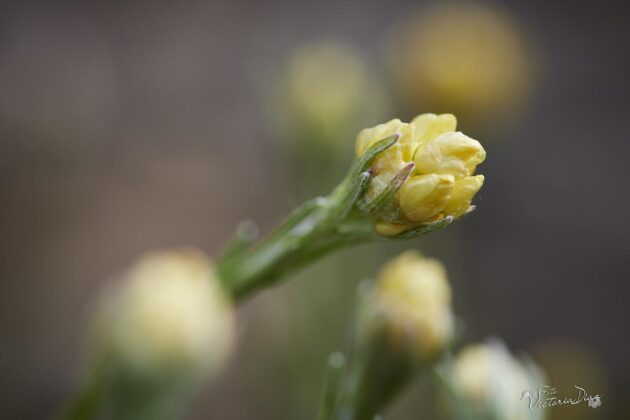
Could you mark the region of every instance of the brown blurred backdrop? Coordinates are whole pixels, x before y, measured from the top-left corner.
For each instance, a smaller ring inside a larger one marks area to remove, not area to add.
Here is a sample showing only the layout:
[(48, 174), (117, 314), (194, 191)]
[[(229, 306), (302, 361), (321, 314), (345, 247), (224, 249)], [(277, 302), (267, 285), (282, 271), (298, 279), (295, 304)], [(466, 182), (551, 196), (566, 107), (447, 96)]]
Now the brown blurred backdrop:
[[(314, 2), (284, 1), (24, 1), (3, 1), (0, 11), (0, 239), (0, 419), (47, 419), (71, 393), (81, 373), (81, 338), (89, 305), (100, 285), (146, 249), (190, 243), (216, 254), (238, 221), (250, 217), (267, 230), (303, 197), (327, 192), (333, 183), (296, 187), (292, 181), (296, 168), (268, 123), (268, 84), (275, 83), (291, 50), (317, 39), (338, 39), (355, 47), (379, 76), (386, 73), (381, 49), (389, 29), (407, 13), (422, 9), (426, 2), (325, 0)], [(490, 2), (510, 14), (520, 25), (536, 57), (536, 87), (524, 112), (509, 130), (488, 135), (488, 160), (480, 169), (487, 177), (475, 214), (449, 230), (405, 246), (419, 248), (448, 262), (455, 291), (456, 311), (464, 321), (466, 341), (499, 334), (514, 350), (530, 352), (551, 370), (573, 349), (580, 354), (569, 368), (589, 391), (604, 393), (602, 410), (594, 418), (627, 418), (630, 408), (630, 367), (628, 356), (630, 229), (628, 186), (630, 98), (630, 9), (626, 2), (521, 1)], [(343, 347), (352, 308), (337, 304), (330, 314), (337, 286), (348, 295), (359, 279), (372, 274), (382, 260), (403, 245), (348, 250), (345, 255), (380, 255), (344, 272), (336, 259), (328, 260), (290, 284), (263, 293), (240, 309), (240, 348), (223, 377), (195, 402), (190, 419), (314, 419), (326, 353)], [(449, 109), (402, 110), (394, 106), (378, 118)], [(339, 154), (349, 156), (354, 138), (340, 138)], [(484, 129), (468, 129), (462, 120), (461, 129), (484, 142)], [(400, 404), (414, 405), (412, 390)]]

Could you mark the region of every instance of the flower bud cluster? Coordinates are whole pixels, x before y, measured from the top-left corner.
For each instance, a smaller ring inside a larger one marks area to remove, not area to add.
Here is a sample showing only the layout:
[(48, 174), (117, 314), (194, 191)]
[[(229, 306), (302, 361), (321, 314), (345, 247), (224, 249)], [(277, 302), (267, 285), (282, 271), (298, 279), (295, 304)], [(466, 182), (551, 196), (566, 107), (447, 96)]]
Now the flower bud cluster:
[[(376, 216), (375, 227), (378, 233), (387, 236), (396, 235), (414, 227), (434, 222), (448, 216), (458, 217), (468, 212), (472, 199), (484, 183), (484, 175), (474, 175), (477, 166), (485, 160), (486, 152), (479, 142), (456, 130), (457, 120), (452, 114), (422, 114), (413, 119), (411, 123), (404, 123), (397, 119), (361, 131), (356, 140), (356, 153), (359, 157), (372, 145), (388, 136), (399, 135), (398, 141), (374, 159), (371, 170), (374, 175), (368, 186), (365, 197), (366, 207)], [(395, 206), (370, 206), (370, 203), (379, 202), (382, 194), (395, 190)]]

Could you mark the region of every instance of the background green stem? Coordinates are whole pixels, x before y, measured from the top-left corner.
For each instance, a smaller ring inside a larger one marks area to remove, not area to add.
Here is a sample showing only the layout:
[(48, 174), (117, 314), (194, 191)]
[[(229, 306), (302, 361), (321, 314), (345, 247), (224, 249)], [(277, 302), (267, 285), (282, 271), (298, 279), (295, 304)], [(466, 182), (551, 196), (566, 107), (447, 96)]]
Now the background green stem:
[(109, 367), (109, 358), (104, 356), (95, 366), (88, 376), (87, 376), (76, 397), (72, 400), (59, 417), (66, 420), (84, 420), (96, 418), (101, 407), (110, 382)]
[(342, 387), (344, 370), (346, 365), (345, 358), (342, 353), (336, 352), (331, 354), (328, 360), (324, 391), (320, 412), (318, 416), (318, 420), (334, 420), (340, 399), (340, 391)]

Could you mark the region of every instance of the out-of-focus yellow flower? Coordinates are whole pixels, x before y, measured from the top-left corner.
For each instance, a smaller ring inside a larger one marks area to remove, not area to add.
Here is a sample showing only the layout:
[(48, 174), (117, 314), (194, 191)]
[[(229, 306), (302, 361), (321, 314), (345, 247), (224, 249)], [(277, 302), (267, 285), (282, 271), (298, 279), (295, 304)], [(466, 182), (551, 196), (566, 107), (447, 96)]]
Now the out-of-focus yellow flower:
[(302, 46), (289, 59), (285, 78), (280, 85), (281, 103), (282, 109), (275, 118), (285, 118), (276, 122), (288, 137), (298, 136), (326, 143), (343, 144), (342, 139), (362, 124), (379, 117), (387, 107), (387, 97), (383, 89), (379, 88), (367, 64), (352, 46), (333, 40), (325, 40)]
[(492, 418), (510, 420), (524, 420), (538, 418), (539, 413), (530, 410), (527, 402), (521, 400), (524, 391), (534, 390), (542, 385), (542, 372), (532, 363), (526, 365), (511, 355), (504, 345), (499, 342), (493, 341), (483, 344), (469, 345), (461, 350), (454, 362), (451, 379), (452, 385), (458, 399), (457, 404), (474, 419), (485, 419)]
[(375, 283), (364, 283), (361, 295), (355, 364), (352, 404), (352, 414), (346, 418), (361, 419), (371, 419), (382, 413), (386, 408), (420, 369), (426, 369), (434, 364), (452, 340), (454, 333), (454, 319), (451, 309), (451, 292), (444, 267), (436, 260), (425, 258), (418, 252), (408, 251), (387, 263), (380, 272)]
[(372, 145), (380, 140), (395, 134), (400, 135), (397, 143), (377, 156), (373, 162), (371, 170), (375, 175), (370, 182), (366, 192), (366, 202), (375, 201), (403, 171), (411, 169), (409, 175), (397, 192), (397, 210), (378, 211), (375, 226), (378, 233), (388, 236), (397, 234), (414, 227), (435, 221), (447, 216), (459, 217), (468, 210), (472, 200), (483, 184), (484, 179), (483, 175), (473, 176), (477, 166), (485, 160), (486, 152), (479, 142), (455, 130), (457, 125), (456, 118), (451, 114), (422, 114), (413, 119), (411, 123), (404, 123), (397, 119), (360, 132), (356, 140), (356, 153), (359, 157)]
[(306, 47), (295, 54), (292, 58), (289, 71), (289, 81), (295, 106), (303, 113), (306, 118), (324, 123), (352, 113), (359, 104), (369, 78), (363, 62), (351, 48), (337, 43), (331, 43)]
[(496, 8), (470, 3), (457, 2), (441, 4), (414, 17), (408, 18), (394, 30), (387, 47), (387, 61), (400, 98), (412, 109), (425, 108), (454, 111), (466, 122), (472, 124), (497, 124), (497, 115), (503, 115), (513, 114), (522, 106), (532, 84), (532, 61), (528, 46), (514, 19), (503, 11)]
[(99, 313), (97, 326), (98, 338), (104, 348), (128, 374), (151, 377), (175, 373), (186, 376), (186, 371), (200, 377), (213, 372), (224, 362), (233, 342), (233, 311), (230, 303), (224, 295), (216, 278), (212, 264), (201, 252), (189, 249), (148, 253), (132, 266), (117, 283), (104, 294)]
[(384, 328), (391, 348), (410, 354), (420, 360), (431, 361), (449, 345), (454, 333), (454, 321), (451, 309), (451, 291), (443, 265), (437, 260), (423, 257), (419, 252), (408, 251), (386, 264), (379, 274), (374, 291), (367, 303), (368, 311), (370, 315), (369, 322), (375, 322), (378, 328)]

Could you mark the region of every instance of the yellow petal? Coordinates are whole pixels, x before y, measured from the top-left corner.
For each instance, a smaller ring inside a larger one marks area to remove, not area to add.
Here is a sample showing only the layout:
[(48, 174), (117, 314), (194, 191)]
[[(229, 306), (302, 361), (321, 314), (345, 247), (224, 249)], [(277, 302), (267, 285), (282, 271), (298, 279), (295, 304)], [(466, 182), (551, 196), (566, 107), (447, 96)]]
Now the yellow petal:
[(482, 186), (484, 181), (484, 175), (478, 175), (476, 176), (470, 176), (457, 180), (450, 195), (450, 199), (442, 211), (446, 214), (457, 217), (465, 213), (471, 205), (471, 201)]
[(414, 141), (419, 147), (443, 133), (455, 131), (457, 125), (457, 121), (455, 116), (451, 114), (442, 114), (438, 115), (430, 113), (419, 115), (412, 120), (412, 124), (414, 124), (416, 128)]
[(413, 134), (414, 128), (410, 124), (401, 122), (399, 119), (393, 119), (386, 123), (380, 124), (374, 127), (365, 129), (358, 134), (355, 144), (355, 149), (357, 157), (362, 155), (370, 146), (383, 139), (397, 133), (401, 136), (398, 142), (400, 144), (409, 144), (413, 138)]
[(450, 193), (453, 188), (455, 180), (452, 175), (444, 174), (427, 174), (413, 177), (405, 183), (399, 192), (399, 199), (400, 207), (406, 218), (413, 222), (420, 223), (425, 222), (440, 212), (450, 199)]
[(440, 135), (436, 138), (431, 140), (422, 147), (416, 150), (414, 161), (416, 165), (416, 170), (420, 173), (444, 173), (453, 175), (458, 178), (470, 175), (475, 171), (477, 165), (485, 160), (486, 152), (478, 141), (471, 138), (460, 132), (448, 132)]

